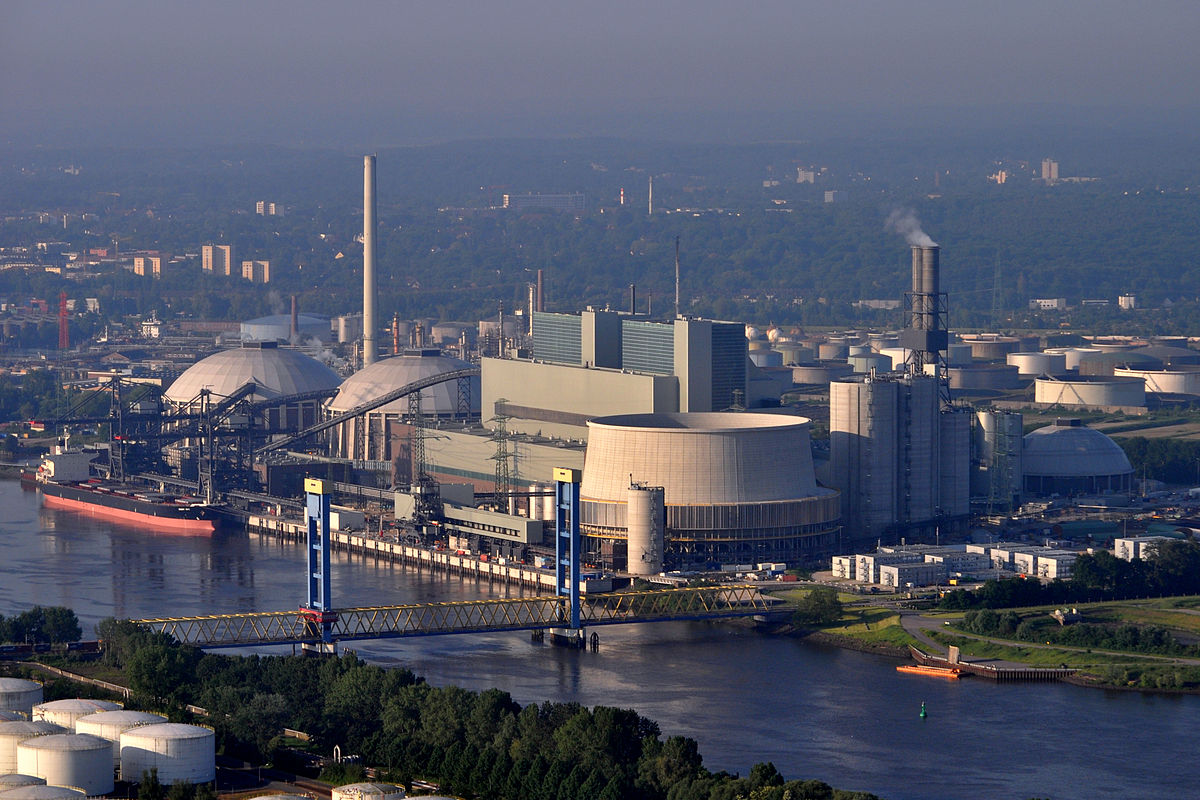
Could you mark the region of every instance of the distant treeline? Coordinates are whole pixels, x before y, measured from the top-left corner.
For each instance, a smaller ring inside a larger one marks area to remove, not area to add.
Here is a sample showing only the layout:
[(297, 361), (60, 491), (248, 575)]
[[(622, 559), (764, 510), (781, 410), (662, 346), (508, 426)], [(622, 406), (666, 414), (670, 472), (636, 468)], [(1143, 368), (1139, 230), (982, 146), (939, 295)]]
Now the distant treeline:
[(79, 641), (82, 635), (82, 630), (77, 617), (71, 609), (63, 607), (48, 607), (36, 606), (29, 610), (10, 617), (0, 616), (0, 643), (58, 644)]
[(1075, 561), (1070, 579), (1043, 583), (1035, 579), (1009, 578), (987, 581), (976, 591), (957, 590), (947, 593), (939, 605), (946, 609), (1002, 609), (1030, 606), (1163, 596), (1200, 594), (1200, 543), (1185, 539), (1160, 541), (1147, 558), (1127, 561), (1105, 551), (1082, 555)]
[(407, 669), (384, 669), (361, 662), (354, 656), (320, 659), (296, 657), (222, 657), (179, 645), (127, 622), (108, 619), (99, 624), (107, 664), (123, 670), (137, 701), (177, 712), (185, 700), (208, 709), (221, 751), (258, 761), (287, 759), (279, 733), (284, 727), (309, 732), (321, 753), (340, 745), (343, 753), (360, 755), (365, 764), (381, 768), (388, 779), (406, 783), (417, 777), (437, 782), (446, 794), (503, 800), (732, 800), (741, 796), (773, 800), (870, 800), (874, 795), (838, 790), (818, 781), (785, 781), (772, 764), (756, 764), (747, 778), (706, 771), (694, 740), (678, 736), (662, 738), (658, 724), (627, 709), (552, 702), (522, 706), (498, 689), (476, 692), (454, 687), (433, 687)]

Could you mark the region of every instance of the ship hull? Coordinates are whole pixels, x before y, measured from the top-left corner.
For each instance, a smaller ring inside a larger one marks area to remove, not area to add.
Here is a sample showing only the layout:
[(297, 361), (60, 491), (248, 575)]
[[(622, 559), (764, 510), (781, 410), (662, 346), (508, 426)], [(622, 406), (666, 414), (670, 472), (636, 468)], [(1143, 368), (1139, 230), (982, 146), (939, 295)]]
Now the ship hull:
[(73, 485), (46, 483), (40, 485), (44, 507), (82, 513), (124, 524), (147, 528), (162, 532), (192, 535), (210, 535), (215, 532), (217, 526), (208, 507), (185, 506), (144, 500), (131, 496), (115, 494)]

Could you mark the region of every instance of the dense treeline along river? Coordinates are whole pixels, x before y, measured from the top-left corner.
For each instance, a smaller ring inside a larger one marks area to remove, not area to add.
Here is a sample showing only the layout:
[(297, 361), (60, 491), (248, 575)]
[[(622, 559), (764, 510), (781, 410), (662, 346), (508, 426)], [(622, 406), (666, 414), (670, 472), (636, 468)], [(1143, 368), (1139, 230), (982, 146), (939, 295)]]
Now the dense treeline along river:
[[(630, 707), (659, 722), (663, 732), (697, 738), (707, 767), (745, 774), (754, 762), (771, 760), (787, 778), (821, 779), (839, 787), (867, 790), (888, 798), (1148, 798), (1200, 796), (1200, 762), (1190, 754), (1200, 735), (1200, 697), (1108, 692), (1055, 684), (1001, 685), (982, 680), (940, 681), (896, 673), (894, 660), (758, 634), (727, 624), (663, 623), (599, 628), (599, 653), (568, 651), (532, 643), (527, 634), (464, 635), (350, 643), (368, 662), (406, 665), (435, 684), (504, 688), (522, 703), (552, 700)], [(10, 615), (36, 604), (72, 606), (88, 632), (100, 618), (168, 616), (295, 608), (305, 599), (304, 548), (264, 536), (222, 532), (213, 538), (156, 534), (40, 507), (38, 494), (3, 480), (0, 497), (0, 614)], [(516, 588), (403, 570), (391, 564), (335, 553), (332, 574), (334, 603), (340, 606), (464, 600), (516, 594)], [(931, 711), (927, 719), (917, 717), (922, 700)]]

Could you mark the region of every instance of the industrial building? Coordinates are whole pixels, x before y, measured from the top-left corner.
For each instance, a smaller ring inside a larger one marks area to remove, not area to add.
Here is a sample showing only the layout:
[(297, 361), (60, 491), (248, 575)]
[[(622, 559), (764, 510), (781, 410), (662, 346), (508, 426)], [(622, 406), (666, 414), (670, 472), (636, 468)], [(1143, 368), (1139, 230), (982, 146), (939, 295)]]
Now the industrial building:
[(969, 514), (970, 414), (964, 409), (939, 407), (938, 380), (927, 375), (887, 374), (839, 380), (830, 385), (830, 471), (832, 485), (842, 493), (842, 513), (847, 539), (865, 541), (907, 528), (933, 528)]
[[(811, 456), (808, 419), (764, 413), (661, 413), (621, 415), (591, 419), (581, 489), (581, 529), (589, 557), (602, 564), (639, 573), (641, 564), (660, 563), (664, 556), (677, 563), (746, 563), (803, 561), (830, 554), (836, 549), (840, 512), (837, 492), (817, 486)], [(658, 507), (654, 489), (661, 489), (666, 518), (662, 552), (655, 554)]]
[(666, 322), (655, 322), (615, 312), (589, 310), (577, 315), (534, 312), (530, 357), (518, 359), (484, 358), (482, 362), (483, 417), (505, 416), (510, 430), (569, 438), (586, 438), (588, 418), (616, 414), (709, 412), (756, 406), (756, 398), (747, 396), (752, 383), (743, 324), (684, 318)]
[(1127, 494), (1132, 491), (1134, 471), (1124, 451), (1110, 438), (1101, 432), (1085, 426), (1077, 419), (1059, 419), (1052, 425), (1035, 430), (1025, 436), (1023, 442), (1023, 487), (1026, 494), (1035, 495)]

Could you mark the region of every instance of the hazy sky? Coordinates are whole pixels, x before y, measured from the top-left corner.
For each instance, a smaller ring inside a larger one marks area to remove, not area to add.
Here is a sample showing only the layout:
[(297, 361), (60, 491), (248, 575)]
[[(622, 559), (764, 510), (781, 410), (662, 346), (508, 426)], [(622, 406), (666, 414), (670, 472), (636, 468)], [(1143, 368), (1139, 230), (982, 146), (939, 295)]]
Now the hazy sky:
[(828, 114), (883, 115), (897, 109), (1137, 108), (1152, 118), (1158, 109), (1193, 110), (1200, 106), (1200, 2), (900, 0), (883, 2), (772, 0), (658, 2), (654, 0), (417, 2), (161, 0), (0, 0), (0, 141), (277, 141), (340, 145), (384, 145), (412, 139), (461, 135), (618, 134), (627, 126), (705, 137), (706, 120), (813, 120)]

